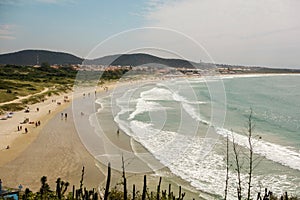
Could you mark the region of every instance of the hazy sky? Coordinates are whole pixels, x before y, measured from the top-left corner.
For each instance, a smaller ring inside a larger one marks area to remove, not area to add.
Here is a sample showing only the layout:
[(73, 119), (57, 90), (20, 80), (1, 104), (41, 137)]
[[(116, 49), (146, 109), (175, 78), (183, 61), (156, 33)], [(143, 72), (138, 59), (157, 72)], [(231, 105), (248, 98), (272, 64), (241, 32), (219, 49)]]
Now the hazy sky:
[[(171, 1), (151, 0), (106, 0), (0, 0), (0, 54), (25, 49), (45, 49), (69, 52), (85, 58), (96, 45), (113, 35), (131, 29), (145, 27), (160, 27), (175, 30), (193, 39), (204, 48), (214, 62), (221, 63), (270, 66), (277, 67), (300, 68), (300, 0), (294, 0), (175, 0)], [(169, 50), (181, 54), (186, 58), (196, 61), (207, 60), (205, 56), (193, 49), (186, 43), (176, 39), (176, 32), (169, 34), (157, 31), (153, 33), (150, 28), (142, 32), (143, 37), (124, 37), (111, 45), (106, 53), (123, 53), (126, 49), (137, 48), (143, 43), (139, 40), (146, 40), (154, 44), (165, 43), (167, 38)]]

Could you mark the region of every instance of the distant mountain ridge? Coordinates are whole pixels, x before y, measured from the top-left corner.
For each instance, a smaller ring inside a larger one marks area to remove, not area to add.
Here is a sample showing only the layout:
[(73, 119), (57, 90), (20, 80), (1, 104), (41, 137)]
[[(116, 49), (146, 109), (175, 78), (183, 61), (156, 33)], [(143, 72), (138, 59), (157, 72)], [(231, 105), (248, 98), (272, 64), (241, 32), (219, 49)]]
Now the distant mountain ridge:
[(149, 66), (153, 65), (157, 66), (157, 65), (174, 67), (177, 68), (181, 67), (190, 68), (194, 68), (193, 64), (195, 63), (186, 60), (180, 59), (171, 59), (163, 58), (143, 53), (137, 53), (135, 54), (122, 54), (107, 56), (91, 60), (85, 60), (84, 63), (87, 64), (92, 64), (109, 65), (132, 66), (151, 65)]
[(24, 50), (20, 51), (11, 53), (3, 54), (0, 55), (0, 64), (4, 64), (23, 65), (33, 65), (40, 64), (44, 62), (46, 62), (50, 64), (60, 64), (58, 65), (67, 64), (77, 64), (82, 63), (83, 59), (68, 53), (59, 52), (55, 52), (46, 50)]
[(300, 69), (271, 68), (263, 67), (252, 66), (250, 71), (246, 70), (242, 72), (238, 70), (239, 68), (248, 69), (249, 67), (238, 65), (217, 64), (209, 63), (197, 63), (183, 59), (163, 58), (143, 53), (129, 54), (119, 54), (106, 56), (94, 59), (84, 59), (68, 53), (61, 52), (57, 52), (45, 50), (23, 50), (17, 52), (2, 54), (0, 54), (0, 65), (10, 64), (13, 65), (32, 65), (40, 64), (46, 62), (51, 65), (56, 64), (60, 65), (79, 64), (109, 65), (132, 66), (139, 66), (143, 65), (159, 67), (167, 66), (171, 67), (180, 68), (191, 68), (210, 69), (216, 67), (223, 68), (226, 72), (226, 69), (233, 71), (237, 73), (300, 73)]
[(68, 64), (84, 64), (107, 65), (134, 66), (138, 66), (147, 64), (150, 65), (162, 65), (179, 68), (177, 67), (193, 68), (194, 63), (186, 60), (180, 59), (172, 59), (162, 58), (155, 56), (147, 54), (142, 53), (132, 54), (123, 54), (106, 56), (99, 58), (87, 60), (78, 57), (68, 53), (48, 51), (46, 50), (23, 50), (17, 52), (9, 53), (0, 55), (0, 64), (26, 65), (33, 65), (40, 64), (46, 62), (52, 65), (55, 64), (61, 65)]

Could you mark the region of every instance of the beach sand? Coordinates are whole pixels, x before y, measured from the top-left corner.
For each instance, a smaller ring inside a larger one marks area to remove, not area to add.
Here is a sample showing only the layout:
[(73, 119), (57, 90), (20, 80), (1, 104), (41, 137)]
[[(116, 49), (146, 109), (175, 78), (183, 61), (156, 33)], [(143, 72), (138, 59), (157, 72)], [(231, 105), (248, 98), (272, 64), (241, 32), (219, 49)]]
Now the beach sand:
[[(43, 128), (46, 123), (59, 112), (63, 110), (70, 105), (71, 92), (57, 96), (53, 96), (42, 102), (32, 105), (28, 105), (30, 112), (25, 114), (24, 110), (16, 112), (11, 116), (13, 117), (6, 120), (0, 120), (0, 166), (14, 159), (23, 151), (35, 140), (39, 133)], [(27, 117), (31, 123), (32, 122), (34, 124), (25, 123), (27, 124), (21, 124)], [(64, 102), (64, 97), (68, 95), (69, 102)], [(34, 123), (40, 121), (41, 125), (36, 127)], [(18, 127), (22, 126), (22, 130), (18, 131)], [(25, 129), (26, 127), (29, 133), (25, 134)], [(6, 149), (7, 145), (11, 148)], [(39, 111), (36, 111), (38, 107)], [(60, 105), (57, 103), (60, 102)]]
[[(75, 122), (77, 130), (83, 142), (93, 156), (98, 160), (97, 165), (102, 172), (102, 173), (106, 174), (107, 168), (107, 163), (110, 162), (113, 169), (112, 172), (112, 186), (122, 182), (122, 154), (124, 157), (125, 168), (129, 191), (132, 191), (132, 185), (135, 184), (137, 190), (142, 191), (143, 176), (147, 173), (147, 187), (152, 191), (156, 191), (159, 177), (162, 176), (162, 190), (168, 190), (168, 185), (172, 183), (172, 189), (177, 195), (179, 184), (182, 188), (182, 192), (186, 192), (186, 199), (204, 199), (199, 197), (200, 192), (191, 187), (189, 183), (171, 173), (169, 169), (165, 167), (161, 164), (141, 145), (122, 131), (114, 121), (112, 109), (109, 105), (102, 106), (98, 104), (95, 104), (95, 98), (86, 96), (84, 101), (79, 98), (74, 100), (73, 106), (73, 110), (75, 118)], [(148, 163), (147, 164), (139, 158), (135, 153), (144, 153), (147, 155), (143, 159), (147, 158)], [(137, 83), (125, 84), (121, 84), (125, 91), (131, 88), (131, 84), (135, 84)], [(155, 166), (157, 170), (153, 170), (147, 165), (151, 163), (152, 167)], [(201, 196), (210, 197), (212, 196), (201, 192)], [(93, 114), (96, 110), (100, 110), (95, 117)], [(84, 116), (78, 114), (84, 109)], [(101, 187), (105, 186), (102, 181)], [(89, 125), (94, 123), (93, 127)], [(116, 131), (119, 130), (119, 135)], [(97, 133), (95, 135), (95, 128)], [(121, 89), (116, 92), (122, 91)]]
[[(83, 166), (85, 167), (84, 186), (88, 188), (104, 188), (106, 179), (107, 163), (99, 162), (94, 158), (92, 149), (87, 150), (80, 137), (77, 132), (79, 127), (83, 128), (87, 133), (94, 133), (94, 127), (89, 126), (88, 112), (83, 116), (71, 106), (67, 103), (59, 106), (45, 103), (44, 101), (45, 108), (40, 103), (30, 107), (34, 112), (30, 112), (32, 120), (41, 120), (42, 126), (36, 128), (32, 124), (27, 135), (16, 132), (16, 124), (10, 126), (15, 128), (15, 134), (19, 134), (12, 139), (4, 141), (6, 142), (10, 141), (11, 148), (7, 150), (5, 149), (0, 151), (0, 176), (5, 186), (15, 188), (21, 183), (24, 188), (29, 187), (32, 191), (37, 191), (40, 186), (40, 178), (46, 175), (51, 188), (55, 189), (55, 182), (58, 177), (65, 181), (69, 182), (71, 186), (75, 185), (78, 189), (81, 176), (81, 171)], [(160, 176), (163, 176), (162, 185), (162, 189), (167, 190), (169, 183), (172, 184), (172, 189), (177, 195), (178, 191), (178, 185), (182, 185), (183, 191), (187, 193), (185, 199), (199, 199), (199, 192), (194, 189), (185, 181), (171, 173), (167, 168), (163, 168), (155, 172), (147, 169), (147, 183), (150, 190), (155, 191)], [(120, 131), (119, 136), (115, 135), (118, 128), (113, 120), (112, 115), (108, 113), (101, 118), (106, 125), (102, 127), (106, 135), (114, 144), (127, 151), (132, 151), (132, 138), (128, 137), (124, 132)], [(136, 184), (137, 190), (142, 191), (143, 178), (145, 173), (126, 173), (128, 182), (128, 190), (132, 192), (132, 185)], [(122, 173), (118, 170), (113, 170), (111, 188), (122, 181)], [(79, 96), (74, 99), (84, 106), (90, 104), (86, 102), (94, 102), (95, 98), (92, 94), (91, 97), (86, 97)], [(143, 165), (138, 158), (130, 164), (140, 169), (148, 166)], [(135, 143), (136, 150), (142, 152), (146, 151), (141, 145)], [(79, 124), (74, 123), (73, 117), (82, 117)], [(39, 106), (41, 115), (34, 116), (35, 109)], [(21, 114), (14, 119), (22, 120), (25, 116)], [(105, 92), (99, 92), (97, 96), (110, 94)], [(68, 113), (67, 119), (61, 116), (61, 113)], [(109, 91), (113, 88), (115, 84), (109, 84)], [(47, 113), (50, 108), (53, 110), (50, 114)], [(111, 166), (119, 169), (120, 166)]]
[[(73, 185), (78, 186), (81, 176), (82, 167), (85, 166), (85, 180), (89, 180), (84, 185), (91, 188), (98, 186), (100, 181), (104, 181), (104, 176), (96, 166), (93, 157), (90, 155), (82, 144), (77, 134), (73, 121), (71, 107), (69, 102), (63, 102), (65, 95), (70, 99), (73, 94), (69, 93), (51, 98), (42, 103), (31, 105), (29, 113), (24, 113), (24, 111), (16, 112), (12, 118), (1, 122), (1, 135), (2, 139), (1, 142), (2, 148), (0, 152), (0, 176), (5, 186), (10, 187), (17, 188), (20, 183), (24, 188), (29, 187), (32, 191), (37, 191), (40, 186), (40, 179), (43, 175), (48, 177), (48, 182), (53, 189), (56, 179), (59, 177)], [(41, 126), (35, 127), (35, 124), (20, 124), (18, 123), (28, 117), (32, 121), (41, 121)], [(22, 125), (22, 131), (17, 131), (17, 125)], [(25, 126), (28, 130), (28, 134), (24, 134)], [(11, 147), (8, 149), (3, 148), (7, 145)], [(61, 105), (57, 105), (57, 102), (61, 102)], [(67, 112), (67, 118), (64, 117)], [(55, 98), (56, 102), (52, 102)], [(39, 111), (35, 110), (39, 107)]]

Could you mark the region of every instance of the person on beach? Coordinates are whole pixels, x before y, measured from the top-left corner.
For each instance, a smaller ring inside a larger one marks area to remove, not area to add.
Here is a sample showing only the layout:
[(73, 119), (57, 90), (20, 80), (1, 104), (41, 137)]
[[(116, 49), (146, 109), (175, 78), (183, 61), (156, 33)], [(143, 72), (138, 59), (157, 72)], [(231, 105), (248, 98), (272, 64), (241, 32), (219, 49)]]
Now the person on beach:
[(51, 111), (51, 110), (49, 110), (48, 112), (50, 115)]
[(17, 130), (20, 131), (20, 127), (18, 126), (17, 125)]
[(39, 126), (38, 125), (38, 122), (35, 122), (35, 127)]
[(25, 133), (27, 134), (28, 133), (28, 129), (26, 127), (25, 129)]
[(41, 122), (39, 121), (37, 123), (39, 127), (41, 124)]
[(65, 119), (67, 119), (67, 113), (65, 113)]
[(37, 112), (39, 112), (39, 108), (37, 108)]
[(119, 137), (119, 127), (117, 130), (117, 134)]

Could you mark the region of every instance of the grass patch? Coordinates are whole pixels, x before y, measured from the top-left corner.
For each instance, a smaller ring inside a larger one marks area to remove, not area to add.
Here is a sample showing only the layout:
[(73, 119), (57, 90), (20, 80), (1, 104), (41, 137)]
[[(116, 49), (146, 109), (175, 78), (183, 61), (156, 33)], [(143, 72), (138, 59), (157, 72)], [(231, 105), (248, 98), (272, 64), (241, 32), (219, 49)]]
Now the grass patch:
[(11, 101), (17, 98), (16, 94), (12, 93), (14, 92), (8, 93), (7, 90), (1, 89), (0, 90), (0, 103), (5, 102)]
[(7, 104), (0, 106), (0, 113), (2, 114), (8, 111), (18, 111), (24, 109), (26, 106), (24, 104), (20, 103), (10, 103), (12, 104)]
[(0, 80), (0, 103), (5, 102), (11, 101), (18, 98), (19, 97), (30, 95), (40, 92), (46, 87), (46, 84), (37, 83), (25, 81), (23, 82), (19, 80), (10, 80), (6, 79), (4, 80)]

